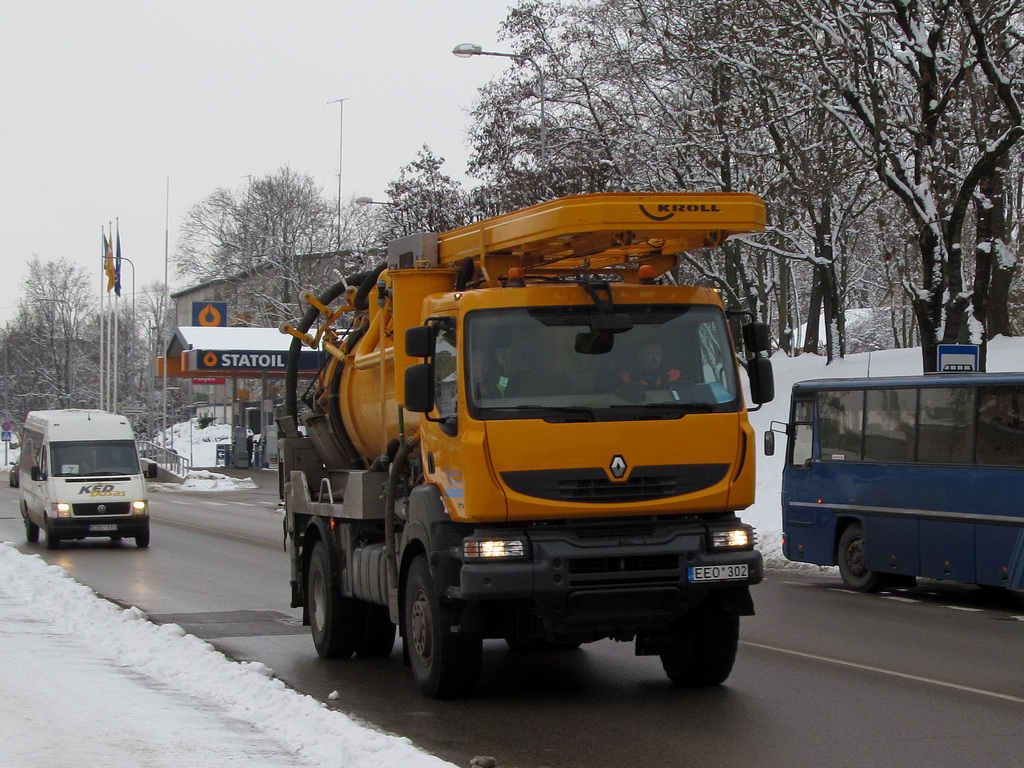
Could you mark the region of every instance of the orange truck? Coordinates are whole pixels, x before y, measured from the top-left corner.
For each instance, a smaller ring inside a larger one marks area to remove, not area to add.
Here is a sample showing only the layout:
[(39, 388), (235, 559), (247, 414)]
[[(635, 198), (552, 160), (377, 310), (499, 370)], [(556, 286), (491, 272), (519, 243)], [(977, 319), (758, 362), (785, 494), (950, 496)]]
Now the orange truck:
[[(440, 234), (420, 234), (393, 242), (381, 267), (343, 280), (320, 295), (305, 294), (308, 312), (281, 330), (292, 335), (281, 452), (292, 596), (322, 658), (387, 656), (393, 649), (397, 630), (420, 691), (437, 699), (472, 694), (480, 679), (483, 640), (503, 639), (510, 648), (572, 647), (605, 639), (634, 642), (637, 655), (659, 655), (669, 679), (678, 686), (718, 685), (730, 675), (737, 649), (740, 616), (754, 613), (749, 587), (764, 577), (753, 529), (736, 516), (755, 499), (755, 443), (746, 408), (773, 398), (768, 331), (763, 323), (742, 324), (745, 363), (740, 366), (726, 313), (717, 290), (677, 285), (670, 275), (682, 252), (764, 230), (764, 203), (755, 194), (604, 194), (564, 197)], [(317, 378), (300, 392), (297, 360), (303, 346), (320, 350), (323, 363)]]

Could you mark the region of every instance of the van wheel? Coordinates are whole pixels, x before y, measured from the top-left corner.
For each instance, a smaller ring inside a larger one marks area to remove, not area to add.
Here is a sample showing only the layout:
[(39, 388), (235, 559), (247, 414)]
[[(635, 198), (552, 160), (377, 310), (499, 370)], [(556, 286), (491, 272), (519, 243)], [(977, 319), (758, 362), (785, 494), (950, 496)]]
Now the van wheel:
[(323, 658), (349, 659), (356, 650), (359, 632), (363, 624), (362, 605), (358, 600), (343, 597), (332, 580), (329, 560), (325, 544), (318, 542), (314, 546), (309, 568), (306, 593), (313, 641), (319, 656)]
[(421, 692), (428, 697), (440, 699), (470, 695), (478, 686), (482, 664), (482, 636), (478, 633), (452, 631), (452, 608), (442, 604), (425, 558), (421, 556), (414, 559), (408, 573), (404, 595), (403, 636), (413, 673)]
[(134, 537), (137, 548), (148, 548), (150, 541), (150, 532), (148, 526), (145, 531), (140, 533)]
[(38, 542), (40, 533), (39, 525), (34, 524), (23, 512), (26, 537), (26, 541), (30, 543), (34, 543)]
[(55, 550), (59, 548), (60, 543), (60, 539), (53, 531), (49, 524), (48, 518), (45, 531), (46, 535), (46, 545), (48, 550)]
[(851, 589), (862, 592), (873, 592), (881, 587), (881, 579), (878, 573), (867, 568), (866, 559), (865, 538), (861, 525), (857, 523), (852, 523), (845, 528), (840, 538), (837, 555), (838, 565), (843, 582)]

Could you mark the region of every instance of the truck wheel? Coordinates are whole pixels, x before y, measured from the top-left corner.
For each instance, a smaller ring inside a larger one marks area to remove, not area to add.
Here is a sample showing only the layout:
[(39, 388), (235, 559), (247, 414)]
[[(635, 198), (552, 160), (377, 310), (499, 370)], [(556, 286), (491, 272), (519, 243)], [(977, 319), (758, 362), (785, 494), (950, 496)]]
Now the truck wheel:
[(356, 644), (356, 655), (361, 658), (387, 657), (393, 649), (396, 635), (396, 626), (391, 622), (388, 607), (370, 603), (364, 604), (363, 631)]
[(681, 687), (698, 687), (719, 685), (727, 679), (732, 670), (738, 646), (739, 630), (739, 619), (737, 615), (720, 610), (717, 605), (711, 603), (700, 607), (683, 619), (666, 647), (660, 655), (664, 670), (674, 685)]
[(357, 615), (361, 606), (357, 600), (342, 597), (332, 579), (326, 547), (322, 542), (317, 542), (314, 547), (310, 563), (307, 585), (307, 599), (313, 640), (319, 657), (349, 659), (355, 651), (361, 616)]
[(479, 682), (482, 660), (482, 637), (477, 633), (454, 633), (451, 628), (452, 610), (441, 603), (425, 558), (417, 556), (409, 569), (404, 594), (403, 635), (414, 676), (421, 692), (428, 697), (440, 699), (467, 696), (475, 690)]
[(860, 524), (852, 523), (845, 528), (840, 538), (838, 549), (838, 565), (843, 582), (851, 589), (862, 592), (871, 592), (877, 590), (881, 585), (880, 575), (876, 572), (867, 569), (866, 563), (865, 538)]
[(147, 548), (150, 543), (150, 531), (148, 527), (144, 531), (134, 537), (137, 548)]

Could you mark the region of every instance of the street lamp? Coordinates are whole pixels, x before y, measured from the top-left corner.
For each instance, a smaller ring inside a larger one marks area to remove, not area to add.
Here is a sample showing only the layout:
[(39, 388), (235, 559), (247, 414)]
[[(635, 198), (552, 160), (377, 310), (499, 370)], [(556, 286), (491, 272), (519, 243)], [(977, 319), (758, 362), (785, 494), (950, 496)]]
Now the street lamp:
[(542, 169), (547, 172), (545, 97), (545, 87), (543, 70), (538, 62), (530, 55), (488, 51), (482, 50), (481, 46), (471, 43), (460, 43), (454, 47), (452, 53), (459, 58), (469, 58), (473, 56), (493, 56), (510, 58), (522, 61), (528, 61), (537, 69), (539, 86), (540, 118), (540, 157)]
[(381, 205), (398, 207), (396, 203), (388, 201), (378, 201), (366, 196), (355, 197), (354, 203), (361, 206), (370, 205)]

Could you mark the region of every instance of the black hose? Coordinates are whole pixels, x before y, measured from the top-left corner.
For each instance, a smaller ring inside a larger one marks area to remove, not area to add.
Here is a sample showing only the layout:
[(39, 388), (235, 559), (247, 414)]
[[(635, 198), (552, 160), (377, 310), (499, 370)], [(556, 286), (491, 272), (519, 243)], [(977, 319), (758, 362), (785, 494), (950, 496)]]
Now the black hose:
[[(293, 337), (288, 352), (285, 376), (285, 415), (298, 419), (298, 401), (297, 392), (300, 354), (303, 342), (298, 338)], [(358, 286), (357, 296), (365, 287), (365, 295), (367, 295), (384, 265), (376, 269), (362, 272), (340, 281), (329, 288), (318, 298), (321, 304), (327, 306), (346, 291), (349, 286)], [(320, 314), (317, 308), (311, 306), (300, 319), (296, 330), (305, 335)], [(367, 304), (365, 296), (362, 303)]]

